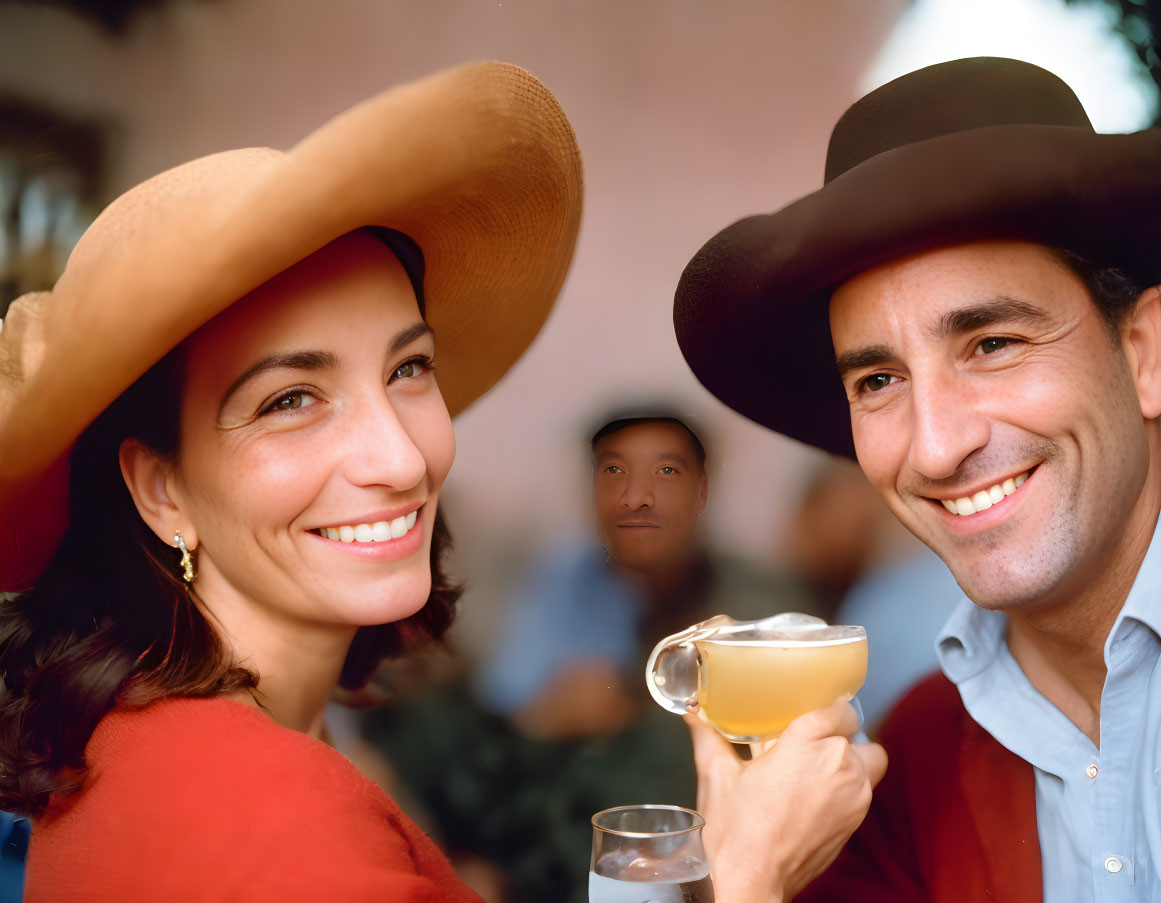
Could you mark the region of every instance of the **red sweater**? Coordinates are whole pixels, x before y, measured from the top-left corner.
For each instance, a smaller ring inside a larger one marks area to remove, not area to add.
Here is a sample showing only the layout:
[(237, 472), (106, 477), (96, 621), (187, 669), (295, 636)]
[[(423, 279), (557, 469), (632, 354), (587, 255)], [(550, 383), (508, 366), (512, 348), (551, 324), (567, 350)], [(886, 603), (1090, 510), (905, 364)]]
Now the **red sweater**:
[(888, 772), (875, 791), (869, 814), (830, 869), (797, 898), (797, 903), (1032, 903), (1042, 899), (1042, 876), (1035, 807), (1034, 775), (1031, 765), (1003, 747), (968, 715), (953, 684), (940, 674), (921, 682), (894, 710), (883, 727), (880, 739), (889, 754)]
[(89, 772), (80, 795), (55, 802), (35, 825), (28, 857), (25, 891), (26, 903), (54, 901), (216, 901), (247, 903), (326, 900), (407, 903), (479, 903), (479, 897), (459, 882), (444, 856), (385, 794), (328, 745), (280, 726), (259, 711), (228, 700), (169, 699), (137, 710), (116, 710), (101, 720), (86, 749)]

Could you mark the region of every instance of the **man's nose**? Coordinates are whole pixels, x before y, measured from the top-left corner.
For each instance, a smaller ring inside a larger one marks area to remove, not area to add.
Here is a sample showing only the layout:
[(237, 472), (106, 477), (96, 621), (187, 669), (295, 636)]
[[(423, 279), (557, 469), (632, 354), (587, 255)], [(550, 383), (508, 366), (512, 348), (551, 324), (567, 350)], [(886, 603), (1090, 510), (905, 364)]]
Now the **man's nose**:
[(380, 485), (403, 491), (411, 489), (420, 483), (426, 474), (426, 461), (408, 429), (387, 397), (382, 397), (361, 405), (347, 426), (347, 440), (344, 444), (343, 468), (347, 480), (354, 485), (367, 486)]
[(932, 480), (946, 479), (954, 475), (967, 457), (987, 444), (990, 437), (990, 422), (980, 411), (974, 393), (953, 375), (938, 375), (919, 378), (913, 375), (910, 395), (911, 415), (911, 437), (908, 464), (915, 473)]
[(625, 487), (622, 499), (623, 504), (632, 510), (636, 510), (645, 507), (651, 507), (654, 503), (652, 481), (646, 477), (638, 475), (630, 475)]

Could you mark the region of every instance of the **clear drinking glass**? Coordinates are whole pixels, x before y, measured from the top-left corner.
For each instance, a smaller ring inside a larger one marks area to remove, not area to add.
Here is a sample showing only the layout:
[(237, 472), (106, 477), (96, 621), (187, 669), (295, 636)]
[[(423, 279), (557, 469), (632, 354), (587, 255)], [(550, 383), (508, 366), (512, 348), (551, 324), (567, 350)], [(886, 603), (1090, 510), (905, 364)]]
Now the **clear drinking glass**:
[(603, 810), (592, 817), (593, 841), (589, 877), (589, 903), (714, 903), (714, 894), (701, 834), (706, 820), (696, 811), (673, 805), (631, 805)]

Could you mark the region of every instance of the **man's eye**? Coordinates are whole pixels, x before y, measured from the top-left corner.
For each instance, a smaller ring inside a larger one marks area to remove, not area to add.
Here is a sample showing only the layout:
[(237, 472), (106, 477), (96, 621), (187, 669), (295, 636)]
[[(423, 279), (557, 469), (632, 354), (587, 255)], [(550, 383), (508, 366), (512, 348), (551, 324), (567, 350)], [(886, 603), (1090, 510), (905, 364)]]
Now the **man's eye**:
[(866, 390), (871, 392), (875, 392), (885, 388), (896, 381), (898, 377), (883, 373), (877, 373), (863, 379), (861, 383), (861, 387)]
[(676, 474), (677, 470), (673, 467), (667, 465), (660, 468), (658, 472), (664, 475), (669, 475)]
[(619, 466), (615, 465), (609, 465), (604, 468), (606, 473), (615, 474), (624, 472)]
[(991, 354), (1002, 349), (1010, 344), (1013, 340), (1008, 338), (998, 337), (989, 337), (980, 341), (975, 352), (977, 354)]

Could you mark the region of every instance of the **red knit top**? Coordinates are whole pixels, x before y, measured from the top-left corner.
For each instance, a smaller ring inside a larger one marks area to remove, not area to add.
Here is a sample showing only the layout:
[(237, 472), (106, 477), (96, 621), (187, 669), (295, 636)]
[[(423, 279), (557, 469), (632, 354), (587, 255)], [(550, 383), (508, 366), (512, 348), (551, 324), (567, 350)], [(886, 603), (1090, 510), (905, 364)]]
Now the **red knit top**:
[(343, 756), (320, 741), (282, 727), (258, 710), (223, 699), (168, 699), (137, 710), (116, 710), (101, 720), (86, 749), (89, 772), (78, 796), (55, 801), (34, 826), (27, 864), (25, 896), (27, 903), (50, 901), (237, 901), (241, 903), (332, 900), (413, 903), (479, 903), (479, 897), (459, 881), (444, 856), (379, 787), (367, 779)]

